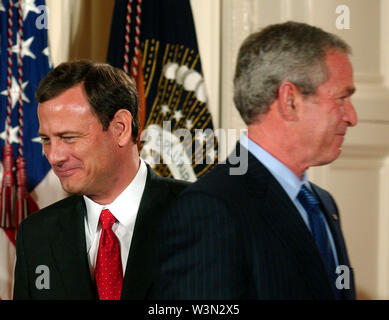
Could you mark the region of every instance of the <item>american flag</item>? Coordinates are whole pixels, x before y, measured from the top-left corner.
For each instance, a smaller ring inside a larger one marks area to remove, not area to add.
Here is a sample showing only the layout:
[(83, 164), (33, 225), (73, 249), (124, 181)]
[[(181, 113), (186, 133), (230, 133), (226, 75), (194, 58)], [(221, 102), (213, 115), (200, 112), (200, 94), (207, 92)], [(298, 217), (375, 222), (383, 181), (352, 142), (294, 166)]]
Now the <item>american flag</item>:
[[(37, 135), (38, 130), (37, 105), (34, 94), (40, 81), (50, 70), (50, 64), (47, 34), (47, 12), (44, 0), (0, 0), (0, 102), (1, 106), (0, 125), (0, 151), (7, 143), (13, 147), (12, 158), (10, 171), (4, 168), (4, 153), (0, 152), (1, 163), (0, 168), (0, 178), (4, 183), (6, 174), (10, 176), (15, 184), (17, 180), (16, 159), (21, 155), (25, 160), (26, 176), (25, 183), (26, 191), (34, 196), (34, 203), (42, 204), (37, 188), (47, 177), (50, 166), (43, 154), (40, 139)], [(8, 217), (1, 211), (0, 228), (0, 299), (12, 299), (13, 272), (15, 260), (15, 237), (18, 223), (11, 223), (15, 216), (15, 209)], [(1, 204), (4, 208), (4, 194)]]

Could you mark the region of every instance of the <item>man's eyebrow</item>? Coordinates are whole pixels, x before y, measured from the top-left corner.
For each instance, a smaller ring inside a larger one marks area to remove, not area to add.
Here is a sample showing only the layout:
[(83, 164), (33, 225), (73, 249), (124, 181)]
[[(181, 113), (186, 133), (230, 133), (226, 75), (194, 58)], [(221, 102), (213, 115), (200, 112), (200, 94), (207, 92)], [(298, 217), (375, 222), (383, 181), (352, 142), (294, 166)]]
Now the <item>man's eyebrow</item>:
[[(71, 135), (75, 135), (79, 134), (79, 132), (73, 131), (60, 131), (62, 132), (58, 132), (54, 133), (54, 136), (58, 136)], [(40, 131), (38, 131), (38, 136), (46, 136), (48, 135)]]

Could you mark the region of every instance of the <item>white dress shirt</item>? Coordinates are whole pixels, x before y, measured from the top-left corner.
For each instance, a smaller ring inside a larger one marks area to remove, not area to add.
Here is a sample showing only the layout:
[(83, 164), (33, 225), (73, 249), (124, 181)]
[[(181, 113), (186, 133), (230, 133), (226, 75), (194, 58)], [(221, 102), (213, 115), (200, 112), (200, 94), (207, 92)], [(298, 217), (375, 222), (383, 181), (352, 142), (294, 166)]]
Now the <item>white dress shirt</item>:
[(136, 218), (138, 211), (145, 186), (147, 175), (147, 167), (141, 158), (140, 166), (136, 175), (131, 182), (113, 202), (107, 205), (100, 205), (84, 195), (84, 200), (86, 204), (87, 213), (84, 220), (85, 224), (86, 243), (89, 265), (92, 278), (94, 278), (94, 273), (101, 232), (101, 226), (99, 223), (99, 218), (100, 214), (103, 209), (108, 209), (117, 220), (111, 228), (119, 240), (120, 246), (121, 258), (124, 276), (126, 268)]

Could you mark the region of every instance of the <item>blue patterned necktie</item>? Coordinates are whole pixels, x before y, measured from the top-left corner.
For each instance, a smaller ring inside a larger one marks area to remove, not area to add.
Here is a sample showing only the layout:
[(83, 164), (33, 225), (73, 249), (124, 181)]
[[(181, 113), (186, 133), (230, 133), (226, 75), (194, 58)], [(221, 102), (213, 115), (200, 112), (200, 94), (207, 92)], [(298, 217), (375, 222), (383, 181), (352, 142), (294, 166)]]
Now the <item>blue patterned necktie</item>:
[(330, 242), (328, 237), (326, 228), (323, 215), (322, 216), (318, 201), (314, 195), (307, 187), (303, 185), (297, 197), (299, 201), (306, 211), (308, 215), (310, 228), (316, 244), (318, 248), (323, 261), (328, 273), (335, 296), (336, 299), (340, 299), (340, 290), (336, 289), (335, 283), (336, 279), (336, 275), (335, 270), (336, 269), (335, 262)]

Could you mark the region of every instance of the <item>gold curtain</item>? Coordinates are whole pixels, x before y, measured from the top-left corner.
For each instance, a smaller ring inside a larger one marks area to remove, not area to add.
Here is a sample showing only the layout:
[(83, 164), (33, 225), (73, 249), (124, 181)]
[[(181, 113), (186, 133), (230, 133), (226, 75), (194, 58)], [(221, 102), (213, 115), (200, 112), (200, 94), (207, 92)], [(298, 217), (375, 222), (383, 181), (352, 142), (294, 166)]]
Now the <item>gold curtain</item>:
[(90, 59), (96, 61), (105, 62), (107, 53), (111, 22), (114, 4), (114, 0), (46, 0), (49, 14), (49, 27), (48, 31), (50, 44), (51, 55), (54, 66), (64, 61), (79, 59)]

